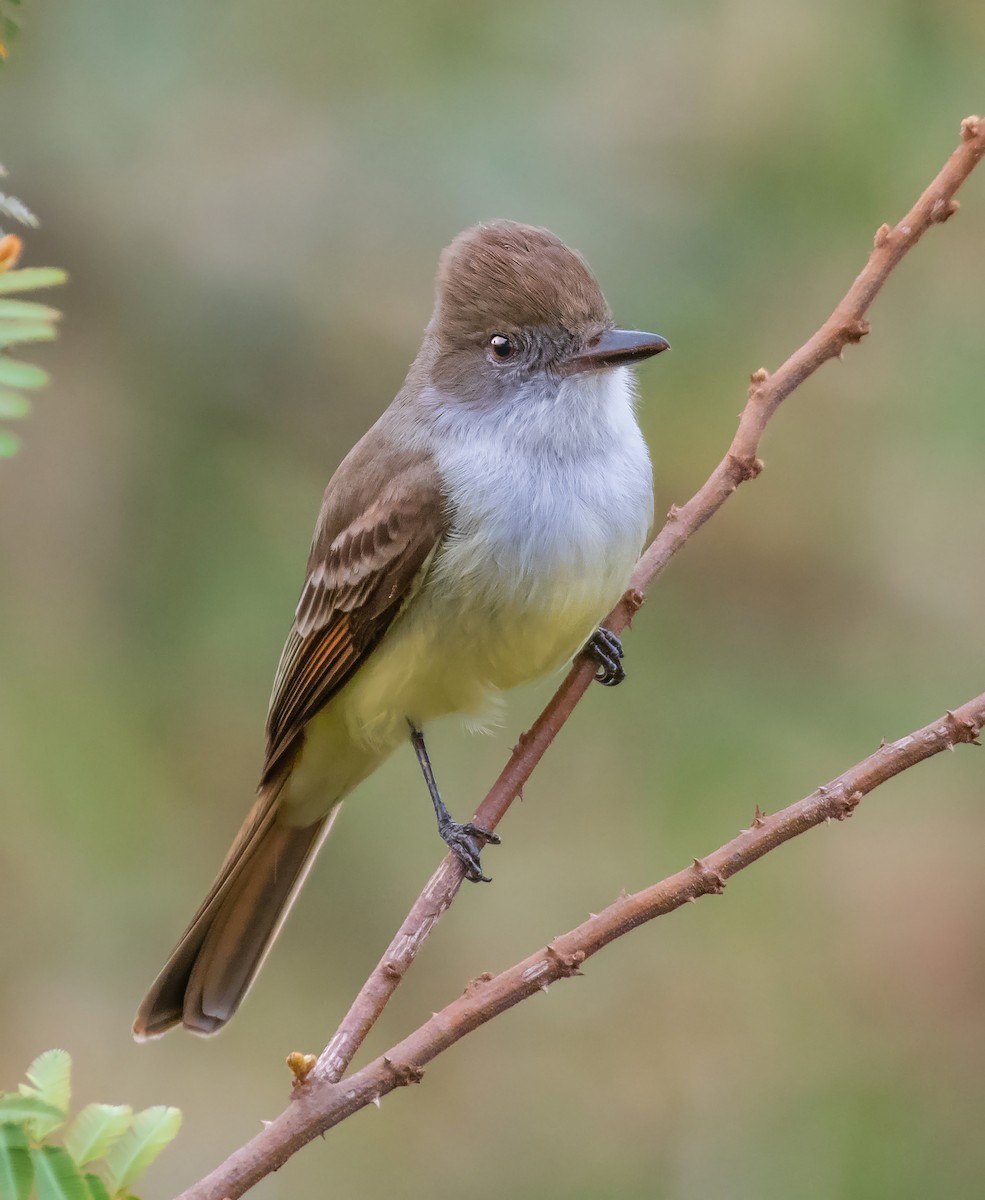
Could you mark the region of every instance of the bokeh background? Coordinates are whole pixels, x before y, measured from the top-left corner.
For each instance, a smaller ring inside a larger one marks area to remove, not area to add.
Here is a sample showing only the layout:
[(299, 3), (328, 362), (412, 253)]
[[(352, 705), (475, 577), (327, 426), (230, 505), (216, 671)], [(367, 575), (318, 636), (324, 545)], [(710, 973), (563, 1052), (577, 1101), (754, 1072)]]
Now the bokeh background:
[[(320, 492), (335, 465), (396, 392), (429, 314), (436, 254), (461, 227), (500, 214), (550, 226), (589, 257), (621, 322), (665, 333), (675, 350), (641, 371), (642, 421), (653, 451), (659, 511), (690, 496), (728, 444), (752, 369), (776, 366), (826, 315), (863, 262), (878, 224), (899, 219), (957, 141), (959, 119), (984, 107), (985, 12), (979, 0), (557, 4), (224, 2), (23, 6), (24, 31), (0, 77), (0, 152), (12, 190), (44, 218), (24, 261), (68, 267), (63, 339), (35, 354), (54, 374), (0, 479), (0, 1087), (12, 1087), (36, 1052), (60, 1044), (74, 1054), (78, 1100), (180, 1104), (186, 1127), (140, 1190), (163, 1198), (210, 1169), (285, 1103), (289, 1050), (319, 1050), (441, 853), (411, 753), (400, 753), (352, 799), (247, 1005), (220, 1039), (130, 1043), (131, 1013), (208, 884), (253, 795), (269, 684), (295, 601)], [(521, 1006), (436, 1061), (422, 1085), (350, 1120), (257, 1189), (257, 1197), (908, 1197), (979, 1195), (985, 1163), (985, 759), (966, 749), (912, 771), (868, 799), (851, 822), (810, 833), (730, 883), (727, 894), (660, 921), (604, 952), (580, 979)], [(696, 537), (660, 582), (627, 641), (630, 682), (588, 696), (486, 856), (494, 886), (467, 890), (438, 930), (371, 1040), (378, 1054), (483, 970), (501, 969), (613, 898), (673, 871), (748, 824), (756, 803), (771, 811), (983, 688), (985, 175), (964, 189), (960, 216), (923, 242), (875, 304), (872, 337), (798, 391), (776, 418), (763, 447), (767, 470)], [(549, 683), (516, 694), (501, 732), (489, 740), (438, 729), (432, 748), (452, 809), (468, 813), (550, 691)]]

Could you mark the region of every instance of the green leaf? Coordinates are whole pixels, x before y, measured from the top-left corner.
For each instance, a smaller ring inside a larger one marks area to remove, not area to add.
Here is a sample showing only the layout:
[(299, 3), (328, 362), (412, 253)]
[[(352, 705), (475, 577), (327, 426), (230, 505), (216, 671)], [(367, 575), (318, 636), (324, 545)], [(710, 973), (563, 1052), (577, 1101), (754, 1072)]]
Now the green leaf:
[[(33, 1097), (52, 1107), (60, 1113), (59, 1125), (63, 1122), (67, 1114), (71, 1093), (71, 1057), (65, 1050), (53, 1049), (44, 1052), (31, 1063), (26, 1073), (28, 1082), (20, 1085), (19, 1090), (22, 1097)], [(43, 1121), (39, 1126), (38, 1137), (43, 1137), (55, 1127), (43, 1128)]]
[(60, 285), (67, 281), (67, 274), (63, 269), (53, 268), (35, 267), (8, 271), (0, 275), (0, 293), (9, 293)]
[(131, 1107), (91, 1103), (80, 1111), (65, 1136), (65, 1147), (79, 1166), (83, 1166), (96, 1159), (104, 1157), (126, 1132), (134, 1116)]
[(9, 431), (0, 429), (0, 458), (8, 458), (14, 456), (20, 448), (21, 442), (19, 436)]
[(46, 322), (8, 321), (1, 319), (4, 314), (0, 313), (0, 347), (26, 342), (47, 341), (54, 340), (57, 336), (57, 330), (53, 324)]
[(32, 389), (44, 386), (50, 380), (47, 372), (37, 366), (12, 359), (0, 353), (0, 385), (6, 385), (18, 388)]
[(13, 419), (19, 419), (25, 416), (30, 412), (31, 407), (30, 400), (16, 392), (0, 389), (0, 418)]
[(60, 311), (49, 306), (32, 301), (27, 301), (7, 299), (0, 299), (0, 320), (30, 320), (57, 321), (62, 315)]
[(183, 1118), (179, 1109), (167, 1106), (153, 1106), (136, 1114), (128, 1131), (106, 1157), (105, 1162), (110, 1191), (115, 1194), (131, 1184), (177, 1135)]
[(112, 1200), (104, 1182), (96, 1175), (92, 1173), (86, 1173), (84, 1177), (89, 1192), (90, 1200)]
[(30, 1151), (35, 1171), (35, 1187), (38, 1200), (90, 1200), (89, 1191), (84, 1179), (69, 1155), (63, 1148), (50, 1145), (45, 1145)]
[(19, 1125), (9, 1123), (0, 1125), (0, 1196), (5, 1200), (27, 1200), (32, 1188), (34, 1173), (25, 1131)]
[(37, 1096), (9, 1093), (0, 1095), (0, 1122), (16, 1121), (20, 1122), (40, 1120), (45, 1121), (54, 1120), (60, 1123), (64, 1118), (63, 1111), (41, 1100)]

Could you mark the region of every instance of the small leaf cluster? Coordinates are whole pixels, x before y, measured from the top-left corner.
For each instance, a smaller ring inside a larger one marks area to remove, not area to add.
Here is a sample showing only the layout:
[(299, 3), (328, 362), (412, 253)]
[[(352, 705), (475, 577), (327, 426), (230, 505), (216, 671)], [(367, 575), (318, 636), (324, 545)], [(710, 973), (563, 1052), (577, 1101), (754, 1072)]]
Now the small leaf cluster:
[[(29, 1067), (26, 1080), (15, 1093), (0, 1093), (0, 1200), (133, 1200), (132, 1185), (145, 1169), (178, 1134), (182, 1113), (175, 1107), (154, 1106), (136, 1113), (128, 1106), (91, 1103), (82, 1108), (69, 1124), (68, 1120), (71, 1086), (71, 1058), (64, 1049), (43, 1052)], [(50, 1139), (60, 1133), (60, 1146)]]
[[(30, 402), (23, 393), (44, 386), (48, 381), (48, 374), (39, 367), (10, 357), (7, 350), (16, 344), (52, 340), (57, 336), (57, 323), (61, 315), (58, 310), (36, 302), (13, 298), (22, 293), (65, 283), (66, 275), (61, 269), (41, 267), (15, 269), (21, 253), (21, 240), (16, 234), (9, 233), (0, 237), (0, 419), (17, 419), (26, 416), (30, 410)], [(0, 192), (0, 212), (26, 226), (37, 228), (38, 220), (22, 201)], [(21, 441), (13, 432), (0, 428), (0, 458), (15, 454)]]
[(10, 44), (18, 34), (20, 25), (7, 11), (9, 7), (20, 7), (21, 0), (0, 0), (0, 68), (8, 57), (8, 49)]

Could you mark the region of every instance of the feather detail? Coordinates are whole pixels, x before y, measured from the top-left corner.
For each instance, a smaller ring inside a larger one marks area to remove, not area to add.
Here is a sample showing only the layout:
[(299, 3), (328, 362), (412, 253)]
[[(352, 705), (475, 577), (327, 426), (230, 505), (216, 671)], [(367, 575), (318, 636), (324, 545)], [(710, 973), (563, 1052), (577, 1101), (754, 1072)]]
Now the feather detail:
[[(266, 782), (282, 771), (303, 741), (305, 726), (346, 682), (378, 644), (419, 580), (448, 527), (439, 473), (429, 457), (394, 454), (388, 457), (379, 445), (380, 433), (376, 426), (345, 460), (327, 489), (308, 564), (308, 573), (276, 675), (267, 721), (267, 751), (262, 780)], [(389, 480), (379, 481), (362, 466), (371, 465), (378, 473), (381, 460), (398, 468)]]

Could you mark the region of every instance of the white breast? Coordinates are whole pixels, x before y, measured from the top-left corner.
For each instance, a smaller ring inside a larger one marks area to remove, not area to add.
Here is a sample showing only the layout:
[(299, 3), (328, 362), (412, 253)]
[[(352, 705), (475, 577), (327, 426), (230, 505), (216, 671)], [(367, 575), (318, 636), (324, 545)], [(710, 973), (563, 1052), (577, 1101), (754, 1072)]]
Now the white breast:
[(447, 712), (478, 713), (493, 693), (555, 670), (575, 653), (625, 588), (653, 517), (651, 471), (647, 449), (634, 417), (631, 375), (622, 369), (572, 378), (550, 388), (530, 386), (507, 405), (482, 412), (451, 400), (436, 406), (441, 415), (432, 445), (448, 496), (453, 527), (422, 588), (363, 669), (346, 689), (351, 726), (376, 741), (404, 735), (406, 716), (422, 722)]
[(454, 523), (453, 536), (433, 576), (453, 592), (463, 588), (473, 600), (480, 594), (487, 603), (536, 607), (561, 589), (596, 586), (605, 590), (604, 577), (628, 573), (641, 547), (652, 516), (651, 470), (647, 450), (635, 419), (629, 372), (618, 370), (571, 378), (548, 391), (537, 380), (508, 405), (480, 413), (461, 405), (454, 406), (438, 443), (437, 461), (448, 491)]

